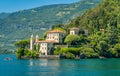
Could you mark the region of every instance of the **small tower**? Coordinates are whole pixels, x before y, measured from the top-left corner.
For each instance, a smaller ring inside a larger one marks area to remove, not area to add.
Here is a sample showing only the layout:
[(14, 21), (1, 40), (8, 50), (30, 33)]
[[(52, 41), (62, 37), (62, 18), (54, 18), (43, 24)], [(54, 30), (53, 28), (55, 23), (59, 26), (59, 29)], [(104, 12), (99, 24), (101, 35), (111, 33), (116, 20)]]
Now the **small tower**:
[(32, 33), (30, 40), (30, 50), (33, 50), (33, 35)]
[(36, 44), (39, 40), (39, 37), (40, 36), (36, 35)]

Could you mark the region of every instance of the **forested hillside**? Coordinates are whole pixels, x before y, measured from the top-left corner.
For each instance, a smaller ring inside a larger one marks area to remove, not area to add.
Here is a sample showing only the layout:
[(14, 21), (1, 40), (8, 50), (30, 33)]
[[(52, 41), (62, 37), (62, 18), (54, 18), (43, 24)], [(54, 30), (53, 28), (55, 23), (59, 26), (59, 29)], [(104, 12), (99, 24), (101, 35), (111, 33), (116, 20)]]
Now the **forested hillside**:
[(71, 27), (75, 26), (79, 27), (83, 27), (87, 28), (91, 31), (93, 32), (94, 31), (99, 31), (101, 29), (107, 29), (108, 26), (111, 26), (120, 27), (120, 10), (119, 12), (120, 8), (120, 0), (103, 0), (102, 3), (97, 6), (97, 7), (87, 11), (81, 16), (74, 20), (68, 25), (66, 26)]
[(46, 30), (50, 29), (51, 27), (52, 26), (58, 24), (64, 24), (69, 22), (73, 19), (74, 19), (78, 16), (82, 15), (85, 11), (94, 7), (100, 3), (102, 1), (100, 0), (79, 0), (81, 1), (76, 3), (70, 4), (66, 4), (50, 5), (44, 6), (31, 9), (25, 10), (23, 10), (15, 12), (8, 14), (0, 14), (0, 47), (10, 48), (11, 46), (13, 49), (14, 45), (14, 41), (15, 42), (19, 40), (29, 38), (29, 37), (32, 33), (35, 34), (39, 34), (41, 38), (42, 37), (43, 37), (42, 33)]
[[(73, 36), (68, 35), (65, 40), (68, 43), (74, 43), (74, 47), (77, 42), (77, 45), (75, 46), (80, 46), (79, 48), (73, 47), (75, 48), (71, 48), (65, 49), (67, 48), (61, 48), (61, 50), (58, 50), (57, 48), (57, 54), (61, 53), (59, 52), (65, 53), (67, 51), (71, 53), (76, 56), (76, 52), (79, 56), (79, 54), (83, 54), (88, 58), (104, 57), (111, 58), (116, 57), (120, 57), (120, 10), (120, 0), (103, 0), (98, 6), (85, 12), (82, 16), (80, 16), (74, 20), (70, 23), (66, 25), (65, 25), (60, 28), (64, 27), (66, 30), (70, 30), (68, 28), (72, 27), (76, 27), (83, 28), (89, 30), (89, 35), (86, 37), (82, 35), (76, 37), (76, 39), (73, 39)], [(57, 25), (56, 27), (58, 27)]]

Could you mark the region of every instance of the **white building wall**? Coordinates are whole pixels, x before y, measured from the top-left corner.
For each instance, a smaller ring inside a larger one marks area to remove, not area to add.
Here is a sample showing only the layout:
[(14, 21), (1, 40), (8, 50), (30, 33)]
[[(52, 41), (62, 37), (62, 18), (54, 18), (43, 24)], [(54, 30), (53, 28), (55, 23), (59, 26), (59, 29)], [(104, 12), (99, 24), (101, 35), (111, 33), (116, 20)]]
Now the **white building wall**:
[(47, 55), (47, 43), (40, 43), (40, 53)]
[(61, 33), (50, 33), (48, 34), (47, 35), (46, 40), (56, 40), (54, 41), (59, 42), (60, 35), (59, 34)]
[(30, 49), (32, 52), (33, 48), (33, 35), (31, 35), (30, 42)]
[(70, 30), (70, 35), (78, 35), (79, 33), (79, 29), (73, 29), (75, 30)]
[(70, 35), (75, 35), (75, 31), (74, 30), (70, 30)]
[(42, 42), (44, 43), (40, 43), (40, 48), (39, 52), (43, 55), (49, 55), (51, 50), (53, 47), (53, 43), (52, 43)]

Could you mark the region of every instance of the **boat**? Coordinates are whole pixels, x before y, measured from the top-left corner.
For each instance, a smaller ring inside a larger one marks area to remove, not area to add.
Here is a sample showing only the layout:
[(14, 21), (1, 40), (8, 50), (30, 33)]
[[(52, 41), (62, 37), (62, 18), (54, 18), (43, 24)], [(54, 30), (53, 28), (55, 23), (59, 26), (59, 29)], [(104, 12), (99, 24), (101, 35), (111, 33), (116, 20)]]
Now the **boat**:
[(5, 58), (5, 60), (11, 60), (11, 58)]

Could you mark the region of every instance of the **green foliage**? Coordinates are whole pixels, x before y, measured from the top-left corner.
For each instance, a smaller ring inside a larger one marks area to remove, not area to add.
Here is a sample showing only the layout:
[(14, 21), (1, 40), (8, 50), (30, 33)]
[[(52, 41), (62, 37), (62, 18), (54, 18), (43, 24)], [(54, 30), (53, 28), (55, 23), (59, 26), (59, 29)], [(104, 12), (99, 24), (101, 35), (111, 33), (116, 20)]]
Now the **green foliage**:
[(54, 55), (59, 55), (60, 53), (61, 47), (56, 47), (54, 51)]
[(98, 58), (99, 56), (99, 54), (92, 49), (93, 48), (83, 47), (81, 51), (81, 54), (84, 54), (86, 58)]
[(38, 58), (39, 54), (37, 51), (30, 51), (26, 49), (22, 48), (18, 48), (18, 50), (16, 52), (16, 57), (20, 59), (23, 58), (27, 57), (28, 58)]
[(81, 35), (80, 36), (76, 35), (68, 35), (65, 39), (65, 41), (63, 41), (69, 45), (71, 45), (75, 47), (76, 46), (78, 46), (83, 45), (88, 43), (88, 39), (85, 37)]
[(54, 52), (54, 54), (58, 55), (61, 54), (59, 55), (64, 55), (68, 52), (69, 52), (75, 55), (79, 55), (80, 53), (81, 48), (73, 48), (75, 47), (67, 48), (63, 48), (57, 47)]
[(84, 54), (85, 56), (85, 58), (98, 58), (99, 56), (100, 55), (91, 48), (85, 47), (75, 48), (71, 47), (73, 48), (57, 48), (54, 53), (54, 54), (59, 55), (59, 54), (62, 55), (66, 55), (67, 58), (71, 58), (72, 59), (76, 57), (76, 56), (80, 56), (80, 54)]
[(54, 52), (55, 55), (65, 55), (66, 57), (66, 58), (70, 59), (74, 59), (76, 55), (79, 56), (80, 54), (80, 52), (81, 48), (63, 48), (57, 47)]
[(79, 45), (80, 43), (79, 44), (80, 40), (80, 37), (76, 35), (68, 35), (65, 39), (65, 41), (63, 41), (69, 45)]
[(120, 24), (120, 13), (119, 8), (120, 10), (119, 4), (120, 6), (120, 1), (118, 0), (103, 0), (102, 3), (97, 6), (97, 7), (87, 11), (81, 16), (71, 22), (67, 27), (75, 26), (80, 27), (89, 28), (89, 32), (92, 32), (90, 33), (94, 32), (99, 31), (101, 28), (106, 29), (107, 26), (108, 28), (108, 24), (111, 26), (117, 27), (118, 24)]
[(101, 48), (101, 50), (107, 50), (108, 46), (107, 42), (103, 41), (100, 41), (99, 44)]
[(39, 52), (40, 46), (41, 45), (37, 44), (35, 45), (34, 46), (34, 50), (38, 52)]
[(114, 47), (115, 50), (119, 52), (120, 52), (120, 44), (116, 44)]
[(62, 28), (58, 27), (53, 29), (54, 30), (59, 30), (65, 33), (66, 35), (66, 30)]
[(29, 54), (31, 55), (27, 55), (30, 56), (32, 58), (38, 58), (39, 54), (38, 52), (33, 51)]
[(64, 25), (62, 24), (56, 24), (58, 25), (54, 25), (53, 24), (52, 29), (57, 28), (64, 28)]
[(81, 48), (76, 48), (72, 47), (68, 49), (67, 50), (67, 51), (75, 55), (80, 55)]
[(50, 30), (48, 30), (43, 33), (44, 38), (46, 38), (47, 34)]
[(75, 59), (75, 58), (74, 54), (73, 54), (69, 52), (66, 53), (66, 58), (69, 59)]
[(29, 46), (30, 42), (30, 40), (22, 40), (17, 42), (16, 41), (15, 46), (16, 46), (20, 48), (27, 48)]
[[(103, 0), (101, 4), (100, 4), (95, 8), (91, 9), (87, 11), (81, 16), (72, 21), (71, 22), (71, 23), (66, 25), (65, 28), (66, 29), (68, 30), (68, 28), (73, 27), (87, 28), (89, 31), (90, 35), (87, 37), (86, 38), (78, 36), (68, 35), (65, 40), (65, 41), (67, 44), (76, 45), (80, 45), (82, 46), (79, 46), (81, 49), (79, 51), (80, 54), (84, 54), (86, 57), (87, 58), (98, 58), (99, 56), (111, 58), (109, 57), (120, 57), (120, 43), (119, 45), (120, 39), (120, 13), (119, 8), (120, 10), (119, 4), (120, 6), (120, 0)], [(66, 49), (62, 52), (65, 52), (65, 55), (68, 51), (69, 52), (73, 54), (76, 55), (75, 50), (71, 50), (71, 48), (67, 48), (69, 49)], [(82, 44), (79, 43), (84, 43), (81, 45)], [(88, 42), (85, 42), (86, 41)]]
[(16, 52), (16, 57), (20, 59), (23, 55), (24, 57), (24, 51), (26, 51), (22, 48), (18, 48), (18, 50)]
[(116, 44), (114, 47), (115, 52), (118, 52), (116, 53), (118, 58), (119, 56), (120, 58), (120, 44)]
[(114, 57), (118, 57), (118, 52), (113, 48), (109, 48), (107, 51), (107, 57), (110, 58)]

